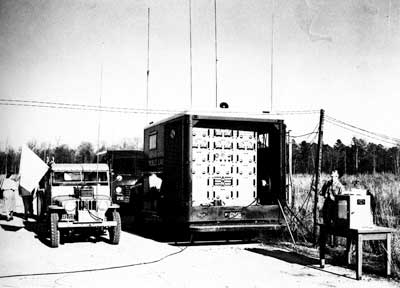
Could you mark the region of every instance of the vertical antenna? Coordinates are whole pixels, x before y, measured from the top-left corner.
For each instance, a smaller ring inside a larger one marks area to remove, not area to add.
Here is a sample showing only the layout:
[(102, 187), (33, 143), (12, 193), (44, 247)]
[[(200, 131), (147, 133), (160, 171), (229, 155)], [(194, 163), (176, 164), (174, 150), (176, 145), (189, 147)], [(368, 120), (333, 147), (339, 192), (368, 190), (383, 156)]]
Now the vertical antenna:
[(392, 2), (393, 1), (389, 0), (388, 7), (387, 25), (388, 27), (389, 39), (391, 36), (391, 14), (392, 6)]
[(273, 70), (274, 46), (274, 0), (272, 0), (271, 22), (271, 41), (270, 60), (271, 65), (270, 68), (270, 110), (272, 113), (273, 109)]
[(146, 72), (147, 76), (146, 81), (146, 122), (147, 122), (149, 103), (149, 72), (150, 74), (149, 67), (149, 58), (150, 40), (150, 17), (150, 8), (148, 8), (147, 19), (147, 70)]
[(215, 48), (215, 107), (218, 108), (218, 66), (217, 41), (217, 5), (216, 0), (214, 0), (214, 24)]
[[(96, 165), (97, 163), (96, 172), (96, 180), (99, 181), (99, 172), (98, 168), (99, 160), (99, 154), (98, 154), (100, 147), (100, 140), (101, 120), (101, 113), (102, 107), (101, 109), (102, 103), (103, 83), (103, 60), (102, 58), (100, 69), (100, 84), (99, 103), (98, 121), (97, 142), (97, 146)], [(98, 192), (98, 185), (96, 185), (96, 195)], [(104, 47), (104, 43), (103, 43), (102, 47), (103, 49)]]
[(189, 35), (190, 53), (190, 109), (192, 109), (192, 103), (193, 99), (192, 92), (193, 88), (192, 83), (192, 5), (191, 0), (189, 0)]
[(98, 133), (97, 145), (97, 149), (99, 149), (100, 136), (101, 118), (101, 113), (102, 107), (101, 109), (102, 101), (102, 96), (103, 90), (102, 92), (103, 86), (103, 60), (100, 67), (100, 86), (99, 101), (99, 105), (98, 122), (98, 128), (97, 135)]

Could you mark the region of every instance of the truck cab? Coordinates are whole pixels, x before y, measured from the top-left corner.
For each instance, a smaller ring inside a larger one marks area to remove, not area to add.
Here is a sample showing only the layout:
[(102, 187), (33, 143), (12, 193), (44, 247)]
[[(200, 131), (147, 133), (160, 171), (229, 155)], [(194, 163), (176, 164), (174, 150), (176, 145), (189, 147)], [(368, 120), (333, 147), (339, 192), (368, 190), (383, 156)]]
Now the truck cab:
[(110, 188), (109, 169), (107, 164), (58, 164), (53, 163), (45, 178), (44, 188), (45, 190), (43, 203), (47, 218), (50, 232), (51, 247), (58, 247), (60, 239), (60, 231), (71, 230), (78, 228), (83, 229), (95, 229), (108, 230), (111, 244), (118, 244), (120, 239), (121, 219), (118, 211), (119, 205), (113, 203)]
[[(127, 208), (131, 208), (134, 203), (134, 198), (138, 184), (138, 181), (142, 175), (145, 169), (145, 164), (146, 164), (144, 152), (139, 150), (107, 150), (105, 155), (101, 160), (102, 163), (107, 163), (110, 169), (111, 193), (113, 201), (122, 207)], [(117, 180), (118, 177), (122, 178), (121, 180)]]

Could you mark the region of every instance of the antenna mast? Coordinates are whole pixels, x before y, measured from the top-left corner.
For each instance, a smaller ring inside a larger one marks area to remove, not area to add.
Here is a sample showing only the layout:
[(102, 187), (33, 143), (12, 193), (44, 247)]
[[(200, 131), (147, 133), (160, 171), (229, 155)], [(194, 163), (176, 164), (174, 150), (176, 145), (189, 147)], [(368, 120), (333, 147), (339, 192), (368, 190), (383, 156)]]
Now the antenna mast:
[(214, 0), (214, 24), (215, 48), (215, 107), (218, 108), (218, 66), (217, 41), (217, 5), (216, 0)]
[(150, 8), (148, 8), (147, 19), (147, 61), (146, 80), (146, 121), (147, 123), (147, 118), (149, 106), (149, 72), (150, 74), (149, 65), (149, 57), (150, 39)]
[[(98, 182), (99, 180), (99, 170), (98, 172), (99, 157), (98, 153), (100, 149), (100, 141), (101, 121), (101, 115), (102, 107), (101, 109), (102, 104), (103, 84), (103, 62), (104, 48), (104, 44), (103, 42), (102, 47), (103, 52), (102, 59), (100, 69), (100, 85), (99, 102), (98, 121), (97, 141), (96, 165), (97, 163), (96, 170), (96, 177)], [(96, 185), (96, 195), (98, 192), (98, 185)]]
[(190, 110), (192, 107), (193, 96), (192, 93), (193, 88), (192, 79), (192, 40), (192, 2), (193, 1), (189, 0), (189, 35), (190, 53)]
[(272, 113), (273, 109), (273, 75), (274, 69), (273, 69), (274, 49), (274, 0), (272, 0), (271, 20), (271, 41), (270, 60), (271, 65), (270, 68), (270, 110)]

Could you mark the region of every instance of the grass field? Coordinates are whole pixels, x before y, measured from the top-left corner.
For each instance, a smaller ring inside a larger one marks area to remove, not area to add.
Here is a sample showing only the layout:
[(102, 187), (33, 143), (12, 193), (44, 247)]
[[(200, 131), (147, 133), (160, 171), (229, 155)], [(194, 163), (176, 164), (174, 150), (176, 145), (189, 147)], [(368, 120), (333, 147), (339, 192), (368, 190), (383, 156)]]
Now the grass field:
[[(376, 204), (374, 223), (379, 226), (395, 228), (396, 232), (392, 234), (392, 272), (396, 277), (400, 277), (400, 176), (385, 173), (372, 175), (368, 174), (353, 176), (355, 175), (345, 175), (340, 180), (345, 185), (346, 189), (350, 189), (354, 180), (358, 180), (362, 186), (372, 192), (375, 198)], [(297, 237), (309, 240), (313, 225), (312, 213), (314, 200), (314, 194), (310, 193), (312, 177), (311, 175), (297, 174), (292, 177), (294, 196), (294, 204), (292, 207), (298, 218), (300, 218), (306, 227), (303, 227), (302, 232)], [(366, 249), (373, 254), (382, 254), (385, 252), (382, 245), (371, 245)], [(322, 175), (321, 180), (320, 189), (322, 184), (329, 179), (329, 175)], [(323, 199), (320, 195), (318, 208), (322, 209)]]

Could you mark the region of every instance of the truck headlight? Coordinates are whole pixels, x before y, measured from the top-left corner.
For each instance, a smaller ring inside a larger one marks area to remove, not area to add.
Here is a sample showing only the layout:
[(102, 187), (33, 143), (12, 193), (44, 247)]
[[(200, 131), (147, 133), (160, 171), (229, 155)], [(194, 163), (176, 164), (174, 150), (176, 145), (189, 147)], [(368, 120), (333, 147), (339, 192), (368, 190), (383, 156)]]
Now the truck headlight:
[(98, 201), (98, 210), (101, 211), (106, 211), (108, 209), (109, 205), (109, 203), (108, 203), (109, 201)]
[(121, 193), (122, 192), (122, 188), (118, 186), (117, 188), (116, 186), (116, 190), (115, 188), (116, 193)]
[(73, 214), (76, 208), (76, 202), (74, 201), (66, 201), (63, 206), (67, 213), (71, 214), (72, 212)]

